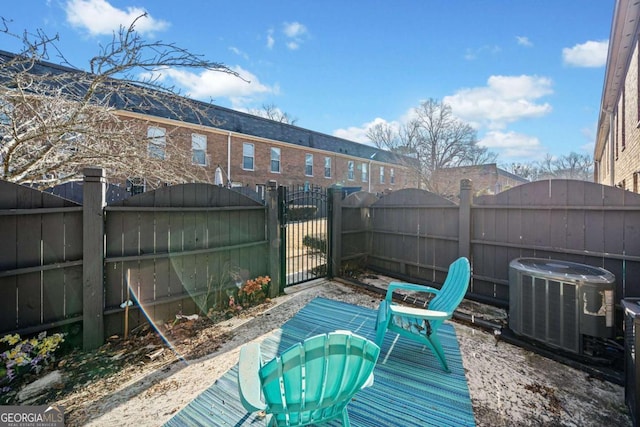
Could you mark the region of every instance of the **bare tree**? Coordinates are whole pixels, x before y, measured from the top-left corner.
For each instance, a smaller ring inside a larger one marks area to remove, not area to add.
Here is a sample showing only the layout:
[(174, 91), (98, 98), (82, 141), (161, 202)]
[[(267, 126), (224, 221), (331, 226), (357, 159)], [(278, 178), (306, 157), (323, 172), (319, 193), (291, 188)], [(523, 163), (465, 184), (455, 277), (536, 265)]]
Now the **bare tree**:
[(494, 152), (489, 151), (487, 147), (480, 146), (476, 144), (468, 151), (465, 159), (461, 163), (461, 165), (476, 165), (496, 163), (498, 158), (498, 154)]
[(378, 147), (385, 147), (397, 153), (413, 155), (418, 159), (416, 172), (427, 189), (431, 187), (431, 176), (435, 170), (448, 167), (482, 164), (488, 162), (495, 162), (497, 155), (477, 145), (476, 131), (469, 125), (454, 117), (450, 106), (434, 99), (429, 99), (414, 109), (415, 118), (404, 125), (396, 132), (390, 125), (380, 124), (371, 128), (367, 135)]
[(401, 138), (397, 131), (387, 122), (380, 122), (382, 123), (377, 123), (369, 128), (366, 134), (367, 138), (375, 144), (377, 148), (393, 151), (400, 145)]
[(589, 181), (593, 181), (593, 161), (590, 155), (584, 155), (572, 152), (567, 155), (563, 155), (554, 161), (555, 176), (559, 178), (574, 179)]
[(298, 119), (293, 117), (289, 114), (280, 110), (275, 104), (263, 104), (260, 109), (253, 109), (249, 110), (249, 113), (264, 118), (286, 124), (295, 125)]
[(545, 155), (544, 160), (521, 163), (513, 163), (510, 165), (502, 165), (502, 167), (515, 174), (532, 181), (555, 178), (560, 179), (574, 179), (588, 181), (593, 181), (593, 161), (591, 156), (572, 152), (567, 155), (555, 157), (548, 153)]
[(554, 157), (550, 154), (546, 152), (544, 159), (534, 164), (537, 166), (538, 172), (538, 178), (550, 178), (554, 176), (555, 170), (554, 161)]
[(416, 122), (419, 134), (416, 144), (416, 150), (420, 158), (426, 166), (427, 172), (430, 173), (439, 168), (460, 166), (470, 159), (470, 152), (477, 146), (476, 131), (469, 125), (459, 120), (454, 117), (450, 106), (434, 99), (429, 99), (421, 104), (415, 111), (417, 115)]
[[(0, 179), (42, 187), (48, 187), (77, 179), (84, 166), (103, 166), (113, 178), (144, 177), (148, 183), (196, 181), (212, 181), (203, 168), (193, 168), (191, 146), (179, 143), (171, 132), (147, 132), (147, 125), (142, 118), (145, 113), (162, 111), (163, 115), (180, 119), (188, 117), (200, 123), (207, 117), (208, 104), (181, 97), (173, 87), (163, 85), (158, 73), (163, 68), (207, 69), (238, 75), (222, 64), (207, 60), (173, 44), (144, 41), (135, 29), (136, 22), (146, 16), (142, 15), (128, 27), (122, 27), (114, 35), (110, 43), (102, 47), (97, 55), (90, 60), (88, 72), (70, 67), (57, 45), (58, 37), (47, 37), (43, 32), (16, 34), (11, 32), (3, 18), (2, 36), (20, 39), (24, 48), (16, 55), (0, 55)], [(65, 66), (44, 63), (53, 53)], [(125, 115), (123, 111), (142, 113), (134, 119)]]
[(377, 123), (368, 129), (366, 135), (369, 140), (375, 144), (377, 148), (390, 151), (394, 153), (409, 156), (415, 156), (415, 147), (418, 134), (417, 122), (412, 121), (402, 124), (396, 127), (386, 122)]
[(510, 164), (500, 165), (500, 169), (501, 168), (518, 176), (522, 178), (526, 179), (530, 181), (535, 181), (538, 175), (539, 171), (536, 165), (532, 162), (528, 162), (522, 163), (518, 162), (514, 162)]

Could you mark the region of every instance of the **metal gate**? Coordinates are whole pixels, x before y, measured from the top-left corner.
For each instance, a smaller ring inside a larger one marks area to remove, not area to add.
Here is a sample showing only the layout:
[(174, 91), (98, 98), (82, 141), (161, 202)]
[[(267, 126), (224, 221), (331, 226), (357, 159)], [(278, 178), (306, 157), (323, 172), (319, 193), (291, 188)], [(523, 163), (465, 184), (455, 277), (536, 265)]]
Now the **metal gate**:
[(284, 279), (285, 286), (288, 286), (327, 276), (330, 237), (329, 232), (330, 212), (329, 199), (327, 189), (320, 187), (305, 186), (293, 187), (279, 187), (279, 195), (281, 238), (281, 259), (283, 260), (281, 268), (281, 275)]

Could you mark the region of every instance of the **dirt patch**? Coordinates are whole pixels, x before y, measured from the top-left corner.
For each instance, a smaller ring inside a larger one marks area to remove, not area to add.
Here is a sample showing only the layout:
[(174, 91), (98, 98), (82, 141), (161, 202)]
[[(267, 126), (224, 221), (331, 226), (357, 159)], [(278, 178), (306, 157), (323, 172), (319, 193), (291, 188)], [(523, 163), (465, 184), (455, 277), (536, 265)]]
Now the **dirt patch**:
[[(382, 296), (348, 285), (320, 280), (315, 286), (300, 286), (294, 294), (282, 296), (231, 319), (214, 324), (199, 320), (177, 329), (180, 334), (169, 338), (173, 345), (169, 347), (150, 330), (142, 331), (128, 340), (114, 340), (91, 354), (77, 354), (59, 361), (56, 368), (64, 372), (65, 386), (42, 398), (37, 403), (56, 403), (64, 405), (68, 426), (90, 425), (101, 426), (125, 425), (146, 426), (162, 425), (236, 364), (241, 345), (254, 340), (262, 340), (314, 298), (320, 296), (372, 308), (377, 307)], [(622, 387), (590, 377), (584, 373), (495, 339), (493, 335), (460, 323), (454, 323), (461, 351), (477, 426), (516, 426), (520, 425), (553, 426), (600, 426), (605, 425), (630, 426), (631, 422), (624, 401), (624, 391)], [(162, 350), (153, 360), (150, 355), (156, 354)]]

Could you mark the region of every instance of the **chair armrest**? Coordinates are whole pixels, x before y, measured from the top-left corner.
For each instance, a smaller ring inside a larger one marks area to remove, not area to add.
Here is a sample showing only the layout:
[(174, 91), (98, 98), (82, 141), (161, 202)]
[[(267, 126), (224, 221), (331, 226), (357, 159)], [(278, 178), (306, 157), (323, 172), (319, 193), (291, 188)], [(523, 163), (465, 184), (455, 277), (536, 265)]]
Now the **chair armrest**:
[(374, 382), (374, 373), (372, 372), (369, 376), (366, 382), (362, 385), (361, 390), (365, 388), (373, 386)]
[(261, 392), (262, 388), (259, 375), (259, 371), (262, 366), (260, 347), (259, 343), (250, 343), (245, 345), (241, 348), (240, 355), (238, 373), (238, 378), (239, 392), (242, 405), (250, 412), (256, 412), (266, 409), (266, 405), (261, 399)]
[(386, 300), (382, 300), (379, 305), (377, 313), (375, 329), (378, 330), (380, 327), (383, 331), (386, 327), (388, 322), (389, 312), (388, 308), (391, 304)]
[(451, 318), (452, 314), (446, 312), (433, 310), (423, 309), (413, 307), (409, 307), (397, 305), (390, 305), (389, 308), (390, 312), (394, 315), (412, 317), (429, 320), (445, 320)]
[(410, 290), (414, 291), (431, 293), (437, 295), (440, 291), (440, 290), (428, 286), (417, 284), (401, 282), (391, 282), (388, 287), (385, 299), (388, 301), (392, 301), (393, 292), (397, 289)]

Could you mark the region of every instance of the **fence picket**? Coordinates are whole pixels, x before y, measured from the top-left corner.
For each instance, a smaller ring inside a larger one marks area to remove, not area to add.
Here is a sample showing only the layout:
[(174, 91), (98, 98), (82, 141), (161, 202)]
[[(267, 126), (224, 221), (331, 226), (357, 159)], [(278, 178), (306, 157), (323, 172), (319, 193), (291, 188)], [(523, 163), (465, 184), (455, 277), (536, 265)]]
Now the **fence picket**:
[[(209, 282), (213, 283), (212, 304), (227, 301), (225, 286), (236, 286), (228, 278), (231, 271), (242, 273), (242, 279), (268, 274), (273, 267), (273, 252), (266, 229), (267, 207), (229, 189), (202, 184), (186, 184), (159, 189), (107, 205), (105, 209), (104, 334), (122, 333), (123, 313), (119, 306), (126, 296), (125, 275), (130, 268), (133, 285), (154, 319), (167, 319), (179, 312), (198, 311), (195, 300), (203, 302)], [(591, 183), (560, 180), (528, 183), (493, 196), (476, 197), (470, 209), (470, 256), (475, 270), (470, 293), (504, 305), (508, 300), (508, 264), (514, 257), (527, 256), (554, 258), (604, 267), (617, 276), (616, 299), (640, 294), (640, 207), (640, 195)], [(83, 303), (83, 213), (73, 202), (10, 183), (0, 182), (0, 233), (5, 243), (0, 252), (0, 333), (32, 331), (81, 320)], [(367, 193), (353, 193), (341, 202), (341, 262), (365, 262), (370, 268), (412, 280), (442, 283), (448, 266), (460, 253), (459, 206), (431, 193), (413, 189), (394, 192), (379, 199)], [(130, 311), (131, 328), (145, 320), (136, 307)]]

